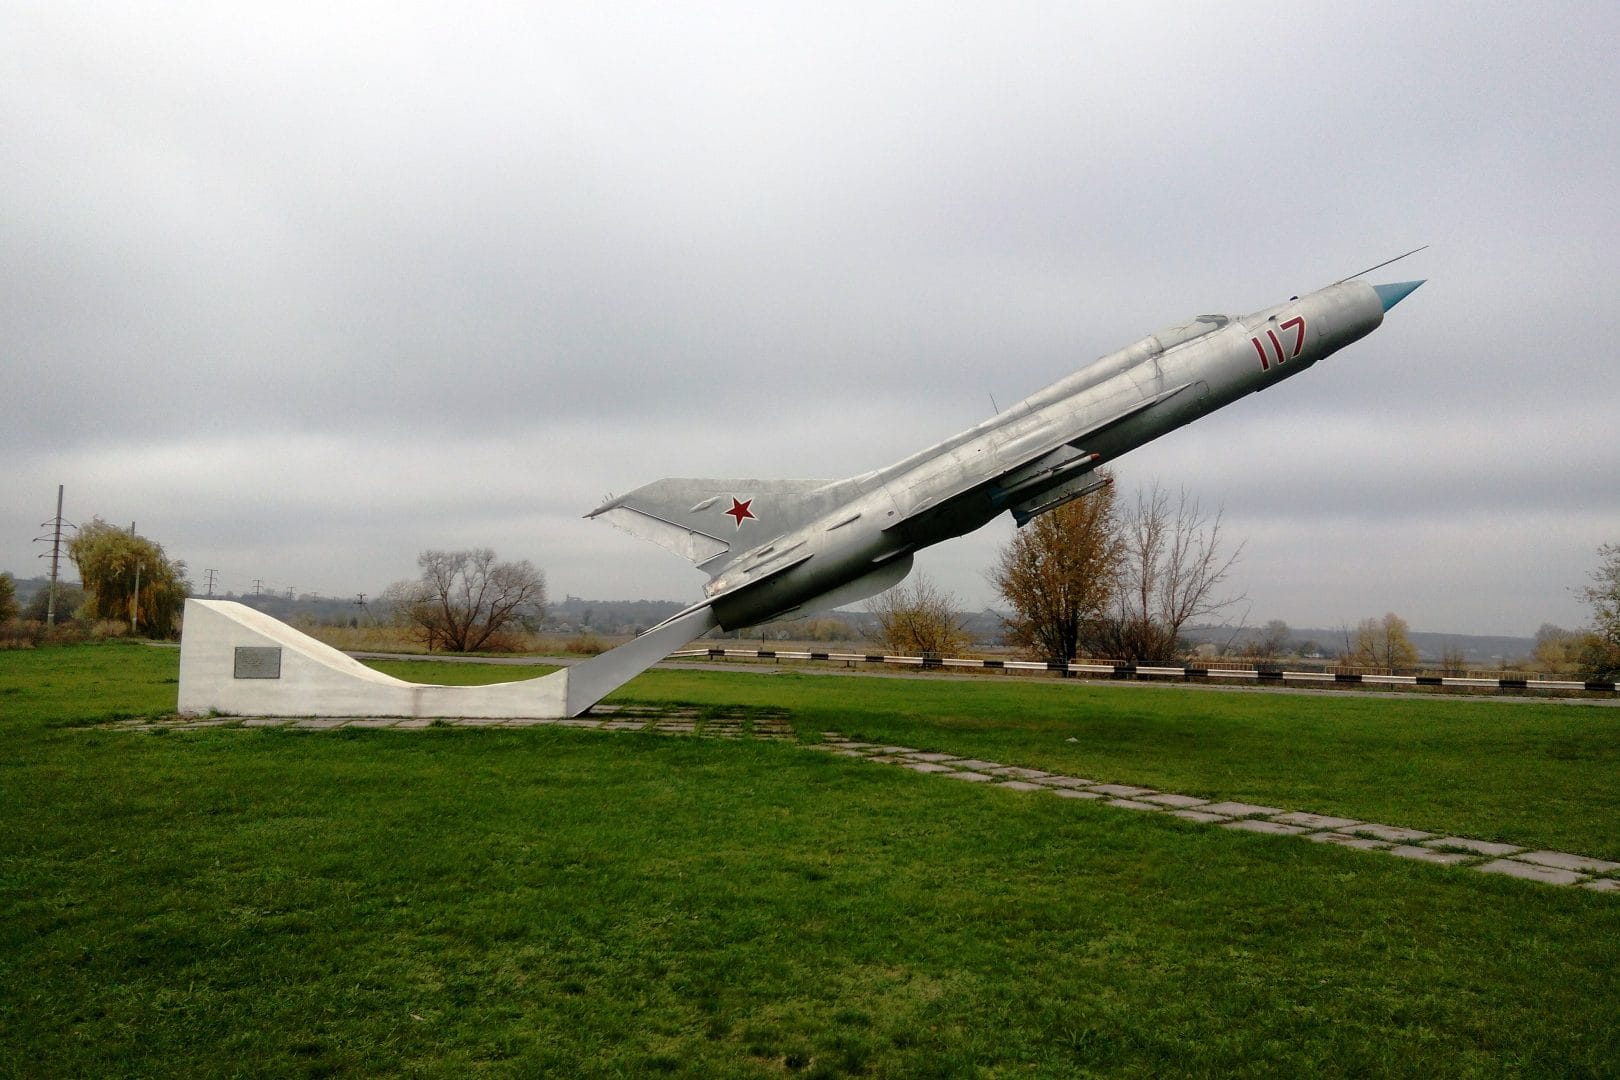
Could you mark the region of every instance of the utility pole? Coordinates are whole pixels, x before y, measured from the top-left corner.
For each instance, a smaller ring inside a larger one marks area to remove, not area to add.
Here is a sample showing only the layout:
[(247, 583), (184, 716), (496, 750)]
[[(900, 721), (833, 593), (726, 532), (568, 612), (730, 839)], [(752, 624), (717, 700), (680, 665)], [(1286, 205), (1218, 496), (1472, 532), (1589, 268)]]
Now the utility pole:
[(253, 582), (254, 596), (259, 597), (263, 583), (261, 579), (254, 578)]
[(48, 557), (50, 561), (50, 579), (46, 622), (47, 626), (54, 626), (58, 591), (60, 553), (63, 529), (77, 527), (64, 521), (62, 515), (64, 491), (64, 486), (59, 484), (55, 516), (40, 527), (52, 530), (51, 535), (36, 538), (36, 542), (48, 542), (51, 546), (49, 553), (41, 553), (40, 557)]
[[(130, 610), (131, 634), (138, 634), (139, 599), (140, 581), (142, 565), (138, 560), (135, 564), (134, 590), (131, 596)], [(133, 534), (133, 523), (131, 533)]]
[(215, 577), (218, 571), (212, 568), (205, 568), (205, 572), (208, 576), (207, 585), (207, 598), (213, 599), (213, 589)]

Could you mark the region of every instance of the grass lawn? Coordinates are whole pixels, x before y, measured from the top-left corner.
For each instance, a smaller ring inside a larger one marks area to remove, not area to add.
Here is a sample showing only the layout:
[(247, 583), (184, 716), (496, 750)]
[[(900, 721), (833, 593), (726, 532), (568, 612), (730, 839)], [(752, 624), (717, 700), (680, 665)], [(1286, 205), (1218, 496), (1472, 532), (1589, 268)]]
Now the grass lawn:
[[(0, 840), (0, 1073), (18, 1076), (534, 1076), (1615, 1075), (1620, 1048), (1620, 899), (913, 774), (769, 743), (566, 730), (211, 730), (143, 736), (86, 725), (173, 709), (176, 652), (110, 644), (0, 655), (0, 786), (8, 819)], [(648, 673), (620, 693), (625, 700), (786, 707), (801, 735), (825, 729), (1186, 791), (1491, 835), (1615, 857), (1618, 710), (1595, 707), (1209, 692), (1099, 685), (879, 680), (670, 671)], [(404, 677), (441, 680), (411, 663)]]

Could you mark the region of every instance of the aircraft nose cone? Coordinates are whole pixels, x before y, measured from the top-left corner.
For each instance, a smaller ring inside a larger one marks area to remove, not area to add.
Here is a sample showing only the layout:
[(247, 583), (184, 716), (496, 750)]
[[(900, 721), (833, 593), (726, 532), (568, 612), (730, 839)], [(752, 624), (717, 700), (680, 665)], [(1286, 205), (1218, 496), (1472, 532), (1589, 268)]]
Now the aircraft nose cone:
[(1372, 286), (1380, 299), (1384, 313), (1388, 311), (1424, 283), (1426, 279), (1421, 280), (1402, 282)]

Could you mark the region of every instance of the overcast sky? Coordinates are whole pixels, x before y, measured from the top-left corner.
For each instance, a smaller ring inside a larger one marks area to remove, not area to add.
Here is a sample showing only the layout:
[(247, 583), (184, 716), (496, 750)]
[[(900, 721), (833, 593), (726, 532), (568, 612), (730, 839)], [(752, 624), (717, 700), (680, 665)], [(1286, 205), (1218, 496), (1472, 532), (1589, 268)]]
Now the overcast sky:
[[(486, 546), (544, 568), (553, 597), (696, 599), (705, 578), (678, 557), (581, 517), (604, 498), (662, 476), (840, 477), (885, 465), (1162, 326), (1203, 311), (1247, 313), (1425, 243), (1431, 247), (1371, 280), (1430, 279), (1371, 336), (1264, 396), (1250, 398), (1119, 460), (1122, 493), (1156, 480), (1223, 508), (1229, 536), (1247, 541), (1233, 583), (1249, 597), (1231, 616), (1329, 628), (1394, 609), (1420, 631), (1523, 634), (1587, 619), (1576, 597), (1602, 542), (1620, 540), (1620, 69), (1616, 4), (1048, 4), (77, 4), (53, 0), (0, 5), (0, 336), (8, 407), (0, 433), (0, 568), (32, 576), (60, 482), (69, 521), (132, 522), (221, 591), (266, 587), (349, 596), (413, 574), (420, 549)], [(969, 608), (994, 600), (983, 573), (1013, 530), (1001, 521), (917, 560)]]

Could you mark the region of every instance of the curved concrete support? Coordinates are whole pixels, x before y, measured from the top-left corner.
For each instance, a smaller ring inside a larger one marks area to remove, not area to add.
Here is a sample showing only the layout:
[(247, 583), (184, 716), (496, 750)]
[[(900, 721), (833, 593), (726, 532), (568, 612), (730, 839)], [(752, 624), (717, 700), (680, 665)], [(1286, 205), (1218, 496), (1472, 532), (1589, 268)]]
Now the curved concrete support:
[(481, 686), (449, 686), (413, 683), (387, 676), (265, 614), (236, 602), (188, 599), (182, 634), (178, 708), (181, 713), (275, 716), (399, 716), (412, 717), (555, 718), (577, 715), (678, 647), (716, 625), (708, 609), (691, 612), (627, 644), (581, 664), (534, 679)]

